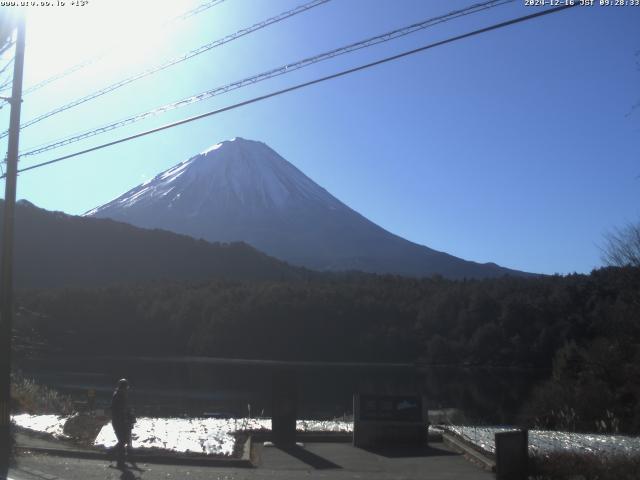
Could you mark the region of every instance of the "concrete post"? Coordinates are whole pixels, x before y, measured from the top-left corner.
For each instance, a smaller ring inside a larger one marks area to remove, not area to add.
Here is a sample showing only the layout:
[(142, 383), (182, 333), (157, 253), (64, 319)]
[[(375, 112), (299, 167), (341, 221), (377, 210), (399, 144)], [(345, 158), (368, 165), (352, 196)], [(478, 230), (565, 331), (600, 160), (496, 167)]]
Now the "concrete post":
[(287, 445), (294, 445), (296, 438), (297, 402), (298, 400), (297, 383), (294, 372), (286, 371), (276, 371), (273, 377), (272, 412), (272, 436), (274, 444)]
[(528, 431), (525, 429), (512, 431), (495, 433), (496, 469), (496, 480), (527, 480), (528, 476)]

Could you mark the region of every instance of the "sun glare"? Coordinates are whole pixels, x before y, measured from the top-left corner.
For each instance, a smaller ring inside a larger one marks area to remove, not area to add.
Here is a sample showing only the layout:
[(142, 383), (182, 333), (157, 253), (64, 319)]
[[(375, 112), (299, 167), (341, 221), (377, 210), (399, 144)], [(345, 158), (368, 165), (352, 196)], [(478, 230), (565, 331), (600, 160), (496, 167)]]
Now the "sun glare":
[(196, 0), (173, 1), (169, 2), (153, 0), (113, 0), (63, 1), (54, 0), (47, 2), (49, 6), (30, 7), (26, 9), (27, 27), (27, 63), (26, 73), (29, 83), (36, 82), (86, 60), (100, 56), (109, 56), (116, 60), (117, 68), (125, 68), (142, 56), (147, 58), (158, 50), (159, 45), (167, 40), (164, 26), (170, 20), (183, 13), (196, 5)]

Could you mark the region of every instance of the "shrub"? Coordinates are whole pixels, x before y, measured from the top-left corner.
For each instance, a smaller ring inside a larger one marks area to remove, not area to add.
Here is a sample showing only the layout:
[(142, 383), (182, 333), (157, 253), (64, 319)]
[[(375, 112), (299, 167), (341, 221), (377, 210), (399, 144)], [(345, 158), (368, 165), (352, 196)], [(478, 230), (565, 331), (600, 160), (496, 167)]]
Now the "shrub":
[(556, 354), (552, 378), (535, 388), (530, 399), (523, 408), (521, 422), (530, 428), (553, 429), (586, 432), (640, 434), (640, 408), (637, 403), (640, 398), (640, 368), (638, 364), (640, 357), (640, 347), (629, 342), (616, 341), (600, 338), (583, 347), (578, 347), (574, 344), (568, 344)]
[(61, 394), (57, 391), (46, 386), (40, 385), (31, 379), (26, 378), (20, 373), (12, 374), (11, 391), (11, 396), (12, 410), (15, 411), (36, 414), (70, 414), (73, 410), (73, 403), (70, 397)]

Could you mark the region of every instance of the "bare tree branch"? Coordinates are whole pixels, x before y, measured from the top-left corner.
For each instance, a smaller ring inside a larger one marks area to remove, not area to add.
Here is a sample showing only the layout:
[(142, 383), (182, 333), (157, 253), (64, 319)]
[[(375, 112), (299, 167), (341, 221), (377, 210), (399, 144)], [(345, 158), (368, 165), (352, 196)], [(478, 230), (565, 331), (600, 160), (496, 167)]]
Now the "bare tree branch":
[(602, 259), (605, 264), (611, 266), (640, 266), (640, 222), (634, 224), (630, 223), (624, 227), (613, 230), (605, 235), (605, 243), (602, 249)]

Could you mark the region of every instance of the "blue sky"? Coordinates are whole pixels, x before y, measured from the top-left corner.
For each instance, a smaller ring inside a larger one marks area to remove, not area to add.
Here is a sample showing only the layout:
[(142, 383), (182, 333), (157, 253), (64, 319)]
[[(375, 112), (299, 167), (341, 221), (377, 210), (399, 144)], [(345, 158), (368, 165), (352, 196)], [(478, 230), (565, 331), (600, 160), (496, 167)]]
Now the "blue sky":
[[(604, 232), (640, 218), (640, 111), (630, 112), (640, 98), (640, 6), (576, 8), (451, 44), (371, 69), (160, 133), (19, 175), (18, 196), (47, 209), (79, 214), (104, 203), (171, 166), (220, 141), (237, 136), (264, 141), (336, 197), (386, 229), (415, 242), (471, 260), (542, 273), (587, 272), (601, 265), (599, 246)], [(87, 68), (24, 97), (23, 121), (168, 59), (305, 2), (301, 0), (228, 0), (195, 17), (153, 30), (165, 18), (201, 3), (193, 1), (142, 3), (136, 8), (110, 0), (91, 0), (85, 7), (30, 10), (25, 87), (90, 57), (117, 38), (121, 48)], [(21, 150), (133, 114), (312, 55), (475, 3), (471, 1), (407, 0), (334, 0), (23, 130)], [(330, 60), (20, 162), (26, 166), (386, 56), (537, 10), (518, 1), (415, 33), (407, 37)], [(8, 125), (8, 108), (0, 110), (0, 121)]]

